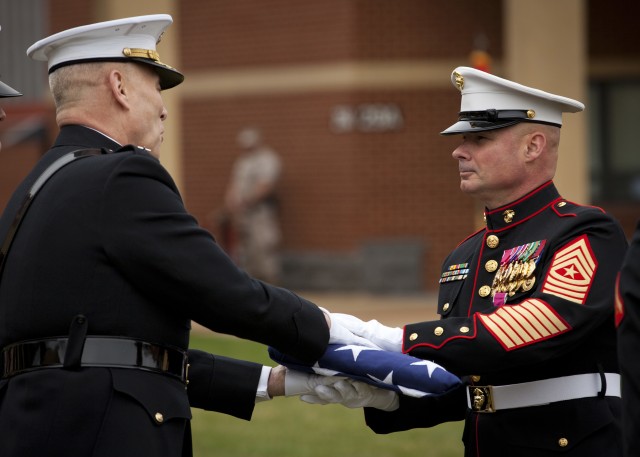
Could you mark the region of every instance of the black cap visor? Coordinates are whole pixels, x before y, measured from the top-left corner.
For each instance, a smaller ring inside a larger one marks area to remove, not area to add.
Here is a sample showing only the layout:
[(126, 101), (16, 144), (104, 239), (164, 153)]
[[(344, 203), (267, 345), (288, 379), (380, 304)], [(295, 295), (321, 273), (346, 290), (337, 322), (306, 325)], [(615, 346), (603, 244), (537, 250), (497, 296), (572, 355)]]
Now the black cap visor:
[(482, 121), (459, 121), (440, 133), (442, 135), (451, 135), (476, 132), (494, 130), (511, 126), (523, 121), (519, 119), (517, 120), (507, 120), (494, 122)]
[(23, 95), (11, 87), (1, 81), (0, 82), (0, 98), (13, 97), (21, 96)]
[(484, 111), (476, 111), (460, 112), (458, 122), (441, 132), (441, 135), (449, 135), (475, 132), (499, 129), (511, 126), (520, 122), (537, 122), (545, 124), (554, 125), (559, 127), (559, 125), (551, 123), (532, 120), (536, 113), (531, 110), (503, 110), (489, 109)]
[(125, 60), (130, 61), (131, 60), (153, 66), (160, 79), (160, 86), (161, 90), (169, 89), (181, 84), (184, 80), (184, 75), (173, 68), (161, 62), (149, 59), (132, 57)]

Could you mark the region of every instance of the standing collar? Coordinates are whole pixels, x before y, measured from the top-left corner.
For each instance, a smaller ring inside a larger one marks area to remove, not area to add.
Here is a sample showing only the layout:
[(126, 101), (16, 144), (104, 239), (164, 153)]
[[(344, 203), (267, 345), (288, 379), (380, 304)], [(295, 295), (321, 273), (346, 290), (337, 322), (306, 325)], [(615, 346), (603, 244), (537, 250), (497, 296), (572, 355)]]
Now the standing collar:
[(507, 205), (491, 210), (485, 209), (484, 217), (488, 230), (501, 230), (515, 226), (538, 213), (555, 201), (561, 197), (552, 181), (549, 181), (521, 198)]
[(114, 140), (102, 133), (92, 128), (80, 125), (68, 125), (61, 127), (59, 134), (54, 143), (54, 147), (73, 146), (89, 148), (105, 148), (115, 150), (119, 149), (121, 145)]

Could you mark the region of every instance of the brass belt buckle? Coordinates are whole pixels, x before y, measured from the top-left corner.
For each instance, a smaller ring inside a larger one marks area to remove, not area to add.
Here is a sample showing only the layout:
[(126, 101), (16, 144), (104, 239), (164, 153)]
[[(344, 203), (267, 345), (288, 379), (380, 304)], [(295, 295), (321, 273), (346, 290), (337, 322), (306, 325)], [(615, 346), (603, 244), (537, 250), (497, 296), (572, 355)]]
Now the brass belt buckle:
[(468, 386), (470, 398), (471, 398), (471, 408), (474, 412), (485, 413), (495, 413), (493, 397), (493, 386)]

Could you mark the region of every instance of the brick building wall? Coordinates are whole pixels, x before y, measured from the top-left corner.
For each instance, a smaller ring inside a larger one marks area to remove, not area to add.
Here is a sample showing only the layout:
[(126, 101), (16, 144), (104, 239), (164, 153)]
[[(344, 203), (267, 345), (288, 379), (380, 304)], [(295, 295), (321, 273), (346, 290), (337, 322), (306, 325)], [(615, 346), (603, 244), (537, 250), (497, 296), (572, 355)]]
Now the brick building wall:
[[(374, 90), (355, 87), (331, 91), (311, 89), (301, 94), (257, 94), (189, 98), (183, 101), (185, 187), (190, 210), (219, 237), (211, 212), (220, 207), (232, 162), (238, 152), (234, 135), (245, 125), (258, 125), (264, 132), (267, 142), (283, 156), (284, 172), (280, 190), (284, 243), (283, 250), (289, 253), (319, 252), (351, 257), (366, 244), (410, 239), (423, 245), (421, 287), (436, 288), (441, 260), (474, 226), (473, 202), (459, 193), (456, 166), (450, 155), (456, 140), (440, 137), (438, 133), (455, 119), (460, 97), (449, 84), (446, 72), (437, 88), (381, 88)], [(500, 48), (500, 2), (433, 2), (409, 1), (399, 2), (335, 0), (310, 4), (289, 0), (271, 1), (269, 11), (258, 1), (229, 1), (181, 3), (180, 19), (190, 26), (182, 28), (182, 69), (188, 77), (190, 71), (328, 63), (344, 61), (418, 61), (445, 59), (466, 65), (475, 34), (486, 28), (498, 56)], [(401, 129), (388, 132), (336, 132), (331, 129), (331, 112), (337, 105), (358, 106), (365, 104), (390, 104), (399, 109), (403, 120)], [(461, 28), (450, 29), (445, 18), (462, 13)]]
[[(326, 0), (322, 2), (302, 2), (295, 0), (190, 0), (177, 3), (175, 32), (179, 38), (180, 62), (171, 62), (187, 75), (184, 85), (176, 89), (180, 95), (180, 110), (169, 115), (181, 119), (181, 150), (183, 166), (183, 194), (188, 208), (219, 240), (223, 237), (212, 216), (220, 208), (231, 165), (238, 152), (235, 142), (236, 132), (246, 124), (262, 127), (267, 142), (283, 156), (284, 173), (280, 188), (284, 251), (303, 274), (312, 271), (296, 260), (327, 256), (339, 276), (350, 261), (351, 281), (338, 284), (345, 288), (358, 279), (352, 268), (366, 269), (366, 248), (372, 244), (408, 240), (420, 255), (419, 287), (435, 291), (442, 259), (458, 242), (477, 227), (480, 209), (459, 191), (455, 161), (449, 156), (459, 139), (437, 135), (454, 120), (459, 104), (459, 94), (448, 84), (448, 73), (455, 65), (468, 65), (475, 38), (483, 34), (497, 70), (503, 63), (503, 5), (501, 1), (450, 0)], [(349, 83), (335, 86), (321, 84), (301, 90), (269, 90), (269, 85), (244, 91), (187, 92), (191, 84), (232, 72), (242, 75), (260, 74), (264, 70), (280, 70), (295, 82), (298, 73), (305, 79), (304, 69), (331, 69), (342, 64), (376, 64), (373, 71), (382, 71), (399, 63), (406, 72), (428, 68), (438, 69), (438, 78), (425, 82), (359, 85), (359, 81), (375, 75), (365, 74)], [(588, 1), (590, 65), (612, 69), (608, 59), (638, 60), (639, 52), (629, 35), (638, 5), (594, 0)], [(395, 130), (368, 133), (355, 129), (338, 133), (332, 126), (332, 113), (339, 106), (354, 108), (380, 104), (398, 109), (403, 121)], [(41, 145), (32, 143), (8, 149), (0, 155), (0, 201), (5, 202), (12, 186), (37, 158)], [(99, 20), (97, 3), (83, 0), (56, 0), (56, 8), (49, 8), (51, 32)], [(604, 207), (619, 216), (629, 234), (637, 217), (637, 209), (613, 205)], [(26, 153), (15, 159), (17, 148), (26, 148)], [(54, 116), (48, 104), (38, 107)], [(544, 33), (532, 27), (528, 34)], [(602, 20), (613, 15), (616, 21)]]

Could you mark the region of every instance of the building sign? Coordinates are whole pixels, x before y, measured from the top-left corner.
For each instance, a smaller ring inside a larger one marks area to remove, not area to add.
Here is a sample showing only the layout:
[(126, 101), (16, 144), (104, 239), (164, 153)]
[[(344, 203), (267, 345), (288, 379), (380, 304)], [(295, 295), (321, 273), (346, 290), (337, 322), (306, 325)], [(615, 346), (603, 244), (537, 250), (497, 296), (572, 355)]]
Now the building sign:
[(404, 124), (402, 112), (398, 105), (390, 103), (369, 103), (354, 106), (346, 105), (338, 105), (332, 108), (330, 119), (330, 125), (332, 130), (337, 133), (344, 133), (356, 131), (363, 132), (384, 132), (401, 130)]

